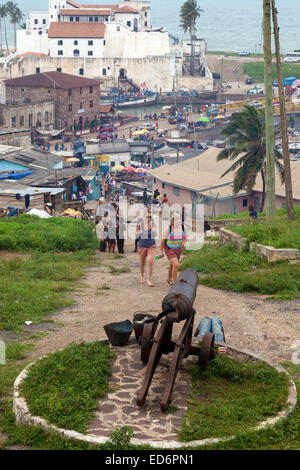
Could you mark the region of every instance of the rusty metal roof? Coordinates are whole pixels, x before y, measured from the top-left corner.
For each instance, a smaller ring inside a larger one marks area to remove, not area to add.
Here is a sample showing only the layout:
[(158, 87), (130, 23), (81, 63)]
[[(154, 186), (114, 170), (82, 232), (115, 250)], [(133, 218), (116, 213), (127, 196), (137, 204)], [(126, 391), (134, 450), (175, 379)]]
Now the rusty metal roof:
[(68, 89), (83, 88), (92, 86), (96, 86), (100, 85), (100, 81), (79, 76), (64, 73), (60, 72), (52, 71), (50, 72), (45, 72), (19, 77), (12, 79), (5, 80), (5, 85), (15, 87), (24, 87), (47, 88), (51, 88)]

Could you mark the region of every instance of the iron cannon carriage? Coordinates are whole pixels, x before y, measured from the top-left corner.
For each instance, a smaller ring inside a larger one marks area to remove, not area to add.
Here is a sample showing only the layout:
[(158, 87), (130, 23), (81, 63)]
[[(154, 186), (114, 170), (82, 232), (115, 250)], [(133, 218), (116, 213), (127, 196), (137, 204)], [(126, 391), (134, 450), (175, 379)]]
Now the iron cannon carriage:
[[(143, 406), (145, 402), (151, 383), (154, 373), (162, 355), (167, 355), (173, 353), (168, 374), (165, 390), (161, 402), (161, 409), (165, 412), (169, 405), (175, 380), (183, 359), (191, 355), (198, 357), (198, 363), (201, 368), (206, 368), (208, 361), (215, 357), (214, 342), (215, 335), (212, 333), (207, 333), (203, 336), (201, 347), (192, 345), (192, 337), (195, 313), (193, 306), (195, 299), (199, 280), (197, 272), (192, 269), (188, 269), (181, 273), (177, 281), (171, 288), (162, 303), (162, 312), (155, 320), (151, 319), (145, 322), (142, 335), (140, 339), (141, 353), (141, 361), (147, 365), (142, 386), (138, 393), (137, 402), (137, 406)], [(186, 320), (177, 340), (172, 341), (173, 324)]]

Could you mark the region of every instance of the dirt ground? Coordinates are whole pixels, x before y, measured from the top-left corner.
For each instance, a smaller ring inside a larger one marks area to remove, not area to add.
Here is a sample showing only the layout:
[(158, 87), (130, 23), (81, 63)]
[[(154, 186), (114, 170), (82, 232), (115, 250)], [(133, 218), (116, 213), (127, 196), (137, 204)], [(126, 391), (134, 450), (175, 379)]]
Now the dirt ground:
[[(167, 278), (168, 261), (164, 258), (155, 261), (153, 273), (153, 288), (139, 284), (139, 256), (132, 252), (132, 244), (125, 246), (125, 256), (117, 259), (107, 253), (97, 253), (98, 264), (88, 269), (85, 276), (80, 283), (78, 290), (69, 294), (75, 305), (62, 310), (52, 317), (58, 326), (37, 342), (34, 350), (30, 354), (33, 359), (55, 350), (64, 348), (73, 341), (95, 341), (106, 337), (104, 324), (131, 319), (136, 312), (148, 312), (158, 314), (161, 310), (162, 301), (169, 289)], [(291, 359), (293, 343), (300, 338), (299, 326), (300, 300), (285, 302), (270, 301), (262, 297), (216, 290), (199, 285), (195, 302), (196, 313), (194, 330), (204, 316), (219, 316), (223, 322), (227, 344), (252, 351), (275, 363)], [(126, 267), (131, 271), (117, 275), (112, 274), (108, 264), (117, 268)], [(174, 330), (177, 334), (181, 329), (183, 324), (177, 324)], [(100, 290), (103, 285), (109, 286), (110, 290)]]

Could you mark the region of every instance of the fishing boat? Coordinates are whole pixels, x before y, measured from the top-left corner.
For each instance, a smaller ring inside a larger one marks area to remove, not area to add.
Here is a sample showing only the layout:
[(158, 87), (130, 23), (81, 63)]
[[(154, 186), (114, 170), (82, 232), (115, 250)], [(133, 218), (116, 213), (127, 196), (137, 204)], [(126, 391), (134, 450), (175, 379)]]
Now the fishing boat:
[(120, 108), (127, 108), (141, 106), (141, 107), (155, 104), (157, 99), (157, 95), (155, 94), (156, 95), (145, 97), (139, 97), (127, 100), (128, 101), (121, 101), (117, 102), (117, 107)]

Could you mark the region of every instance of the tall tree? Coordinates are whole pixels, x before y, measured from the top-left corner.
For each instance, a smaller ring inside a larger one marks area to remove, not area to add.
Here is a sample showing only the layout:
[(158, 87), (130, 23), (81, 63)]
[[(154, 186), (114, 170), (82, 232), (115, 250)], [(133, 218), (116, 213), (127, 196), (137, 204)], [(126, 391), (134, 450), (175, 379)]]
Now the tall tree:
[[(0, 10), (1, 26), (4, 25), (4, 33), (6, 45), (7, 51), (9, 53), (8, 43), (7, 38), (6, 21), (7, 15), (8, 13), (6, 4), (4, 4), (0, 6)], [(2, 45), (2, 27), (1, 30), (1, 49), (3, 52)]]
[(282, 69), (280, 51), (279, 30), (275, 0), (271, 0), (274, 29), (274, 33), (276, 54), (276, 64), (277, 68), (278, 84), (280, 108), (281, 131), (282, 139), (282, 145), (283, 157), (285, 172), (285, 181), (286, 201), (287, 215), (289, 220), (294, 220), (294, 212), (293, 193), (291, 171), (289, 148), (289, 143), (287, 127), (285, 97), (283, 84)]
[[(227, 159), (234, 162), (222, 176), (234, 171), (233, 193), (236, 194), (245, 188), (249, 194), (255, 185), (258, 174), (260, 174), (262, 181), (262, 198), (260, 206), (260, 213), (264, 210), (266, 190), (266, 149), (265, 126), (265, 118), (264, 111), (257, 109), (251, 105), (245, 105), (242, 111), (233, 114), (231, 120), (227, 126), (223, 129), (222, 133), (225, 137), (225, 147), (217, 156), (218, 161)], [(281, 162), (282, 156), (279, 151), (274, 150), (275, 158), (275, 163), (279, 171), (282, 183), (284, 182), (284, 168)]]
[(263, 8), (264, 18), (263, 22), (264, 28), (264, 74), (265, 96), (265, 115), (266, 137), (266, 177), (267, 197), (266, 206), (267, 218), (269, 219), (275, 216), (276, 211), (275, 198), (275, 175), (274, 152), (274, 130), (273, 107), (272, 84), (272, 67), (271, 26), (271, 0), (263, 0)]
[(199, 17), (203, 11), (198, 5), (197, 0), (186, 0), (186, 2), (182, 5), (181, 9), (180, 14), (181, 21), (180, 26), (186, 34), (189, 31), (191, 39), (191, 52), (190, 69), (190, 73), (193, 77), (195, 73), (195, 46), (196, 26), (196, 22)]
[(6, 3), (7, 12), (10, 18), (10, 23), (13, 24), (14, 30), (14, 47), (16, 50), (16, 45), (17, 41), (16, 36), (16, 30), (17, 24), (18, 24), (23, 20), (24, 16), (22, 12), (16, 4), (10, 1)]

